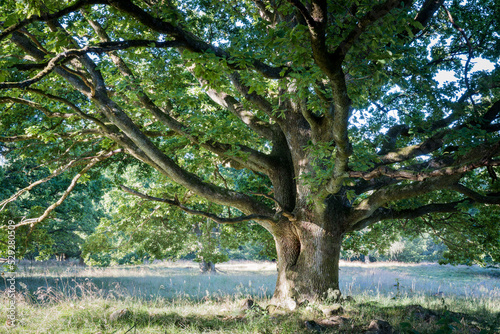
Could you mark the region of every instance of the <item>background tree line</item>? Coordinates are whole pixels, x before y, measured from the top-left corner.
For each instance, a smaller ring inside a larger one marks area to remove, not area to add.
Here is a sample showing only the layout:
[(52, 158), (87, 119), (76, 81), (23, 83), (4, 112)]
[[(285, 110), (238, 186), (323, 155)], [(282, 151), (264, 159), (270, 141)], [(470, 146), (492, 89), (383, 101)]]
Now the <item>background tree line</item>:
[[(42, 226), (32, 231), (26, 228), (19, 230), (18, 237), (22, 256), (29, 259), (38, 260), (69, 258), (79, 258), (88, 265), (105, 266), (117, 264), (134, 264), (157, 259), (186, 259), (200, 261), (201, 267), (230, 260), (276, 260), (276, 254), (272, 244), (272, 236), (258, 225), (248, 225), (244, 228), (218, 224), (210, 220), (190, 215), (174, 208), (159, 208), (154, 204), (125, 194), (115, 185), (139, 179), (144, 183), (139, 186), (153, 190), (159, 187), (159, 181), (146, 169), (141, 169), (140, 165), (130, 166), (122, 164), (93, 177), (80, 182), (71, 195)], [(449, 248), (444, 240), (427, 232), (411, 231), (404, 233), (387, 233), (374, 228), (356, 234), (347, 239), (341, 254), (341, 259), (355, 261), (384, 261), (458, 263), (473, 264), (469, 259), (459, 259), (460, 249)], [(5, 152), (0, 169), (1, 197), (8, 198), (28, 185), (50, 174), (49, 169), (39, 165), (35, 156), (25, 156), (16, 150)], [(71, 180), (64, 177), (48, 181), (48, 187), (27, 192), (19, 200), (8, 204), (7, 210), (0, 212), (1, 222), (39, 215), (58, 193), (63, 191)], [(479, 255), (481, 264), (494, 264), (493, 260), (486, 251)], [(241, 185), (247, 191), (258, 191), (260, 179), (253, 184)], [(224, 168), (217, 177), (241, 171)]]

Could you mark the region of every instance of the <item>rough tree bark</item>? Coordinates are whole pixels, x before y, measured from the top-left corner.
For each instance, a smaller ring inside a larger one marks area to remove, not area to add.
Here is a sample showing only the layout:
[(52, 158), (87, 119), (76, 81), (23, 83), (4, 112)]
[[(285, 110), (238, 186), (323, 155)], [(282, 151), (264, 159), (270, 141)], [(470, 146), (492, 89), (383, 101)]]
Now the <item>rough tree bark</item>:
[(325, 299), (334, 291), (339, 289), (339, 260), (342, 238), (342, 234), (337, 232), (332, 233), (318, 226), (317, 222), (305, 221), (297, 221), (275, 234), (275, 239), (278, 258), (278, 276), (276, 288), (273, 298), (277, 303), (284, 303), (288, 307), (294, 307), (294, 302), (299, 304), (307, 300), (311, 301), (319, 299)]
[(216, 274), (216, 270), (215, 265), (213, 262), (208, 262), (203, 259), (202, 259), (200, 263), (199, 262), (200, 272), (203, 274)]

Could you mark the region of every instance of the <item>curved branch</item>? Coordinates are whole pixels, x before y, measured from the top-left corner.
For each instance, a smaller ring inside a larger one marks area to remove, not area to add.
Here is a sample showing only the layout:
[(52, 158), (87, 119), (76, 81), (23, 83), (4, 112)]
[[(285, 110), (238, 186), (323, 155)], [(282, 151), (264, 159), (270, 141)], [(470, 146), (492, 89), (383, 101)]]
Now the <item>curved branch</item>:
[[(83, 94), (87, 96), (91, 95), (93, 87), (89, 87), (89, 85), (87, 81), (79, 75), (71, 71), (63, 66), (56, 66), (54, 69), (55, 72), (60, 75), (64, 78), (71, 84), (75, 87)], [(39, 61), (43, 61), (46, 54), (42, 51), (28, 38), (24, 35), (20, 33), (14, 32), (12, 35), (11, 40), (15, 43), (24, 51)], [(13, 83), (12, 87), (13, 86), (17, 88), (15, 85), (19, 83)]]
[[(152, 101), (148, 95), (137, 82), (136, 77), (125, 61), (113, 52), (109, 52), (111, 58), (124, 77), (132, 78), (133, 91), (136, 91), (136, 95), (143, 106), (159, 121), (175, 132), (187, 138), (192, 142), (200, 145), (210, 151), (226, 158), (233, 160), (242, 165), (254, 170), (267, 173), (271, 165), (268, 157), (260, 152), (243, 145), (235, 146), (240, 150), (245, 153), (249, 154), (248, 160), (232, 156), (229, 152), (233, 151), (235, 147), (231, 145), (218, 142), (214, 140), (200, 140), (204, 135), (194, 135), (192, 130), (172, 117), (169, 112), (169, 107), (166, 109), (161, 109)], [(95, 21), (87, 19), (102, 41), (108, 41), (109, 37), (104, 29)], [(100, 44), (106, 44), (106, 42)]]
[(415, 209), (409, 209), (397, 211), (385, 208), (378, 208), (370, 217), (360, 221), (350, 228), (349, 232), (361, 230), (373, 224), (383, 220), (406, 219), (415, 219), (433, 213), (449, 213), (460, 212), (459, 205), (467, 202), (467, 200), (458, 201), (449, 203), (438, 203), (426, 205)]
[[(250, 169), (268, 174), (271, 167), (272, 169), (272, 163), (269, 157), (265, 154), (244, 145), (234, 145), (222, 143), (212, 139), (206, 140), (202, 140), (203, 134), (194, 135), (192, 129), (182, 124), (172, 117), (170, 116), (168, 112), (157, 107), (141, 89), (139, 98), (145, 107), (162, 123), (177, 133), (188, 138), (191, 142), (196, 143), (210, 151), (218, 155), (236, 162)], [(249, 156), (242, 158), (230, 154), (234, 149), (238, 149)], [(125, 72), (132, 76), (130, 70)]]
[(244, 212), (250, 212), (258, 214), (270, 214), (271, 209), (247, 195), (235, 191), (231, 191), (204, 181), (196, 175), (182, 168), (150, 141), (148, 137), (144, 134), (123, 110), (103, 92), (98, 92), (94, 100), (108, 119), (120, 129), (137, 147), (150, 160), (149, 164), (153, 166), (160, 172), (178, 184), (191, 190), (201, 196), (220, 204), (234, 206)]
[(98, 4), (106, 4), (109, 2), (106, 0), (80, 0), (74, 4), (56, 12), (51, 14), (34, 15), (17, 23), (10, 26), (3, 30), (0, 34), (0, 40), (2, 40), (12, 33), (26, 26), (31, 23), (39, 21), (48, 21), (56, 19), (77, 10), (82, 7), (87, 5)]
[[(23, 220), (19, 223), (13, 226), (17, 229), (19, 226), (30, 225), (32, 230), (36, 224), (41, 222), (48, 217), (51, 212), (56, 208), (61, 205), (71, 192), (76, 185), (78, 180), (88, 171), (95, 165), (99, 162), (114, 155), (123, 151), (122, 148), (114, 151), (108, 152), (104, 152), (94, 157), (90, 157), (91, 159), (89, 163), (76, 175), (73, 178), (70, 184), (59, 200), (51, 205), (45, 210), (43, 214), (36, 218), (26, 219)], [(1, 207), (3, 208), (6, 203)]]
[(478, 203), (489, 204), (500, 204), (500, 197), (498, 193), (487, 195), (486, 196), (472, 190), (458, 183), (451, 186), (450, 185), (450, 189), (454, 190), (464, 195), (474, 201)]
[(189, 214), (202, 216), (210, 219), (217, 223), (224, 224), (234, 224), (250, 220), (269, 221), (273, 220), (271, 216), (265, 216), (253, 214), (230, 218), (224, 218), (208, 212), (191, 209), (185, 206), (176, 199), (173, 200), (169, 199), (155, 197), (143, 194), (134, 190), (123, 185), (120, 185), (120, 188), (124, 191), (128, 193), (150, 201), (156, 201), (166, 203), (172, 206), (174, 206)]
[(484, 167), (491, 168), (500, 165), (500, 160), (491, 158), (500, 155), (500, 143), (494, 144), (486, 144), (477, 146), (471, 149), (467, 153), (460, 155), (455, 155), (447, 154), (428, 161), (403, 168), (397, 170), (382, 166), (377, 167), (367, 172), (353, 171), (349, 171), (349, 176), (361, 181), (355, 186), (351, 188), (358, 194), (368, 191), (385, 187), (400, 182), (401, 180), (422, 181), (433, 178), (450, 177), (459, 177), (463, 174), (478, 168)]
[[(391, 151), (395, 150), (396, 142), (400, 135), (407, 136), (410, 129), (408, 125), (404, 124), (396, 124), (390, 128), (384, 135), (384, 142), (378, 154), (384, 162), (392, 154)], [(425, 123), (425, 124), (418, 128), (414, 128), (411, 130), (415, 133), (429, 133), (447, 127), (459, 118), (458, 112), (454, 111), (448, 116), (439, 120)], [(449, 129), (442, 133), (438, 133), (428, 142), (413, 146), (413, 147), (417, 148), (417, 146), (423, 147), (426, 146), (433, 146), (432, 142), (440, 141), (443, 135), (448, 133)], [(471, 95), (470, 92), (465, 92), (455, 104), (461, 107), (466, 99)], [(374, 103), (382, 112), (389, 112), (386, 108), (376, 103)], [(472, 126), (478, 125), (473, 120), (471, 123)], [(490, 109), (496, 109), (493, 105)], [(487, 120), (486, 114), (483, 119)], [(493, 119), (487, 121), (491, 122)], [(491, 114), (490, 110), (488, 113)]]
[[(83, 130), (70, 133), (53, 133), (53, 136), (61, 138), (69, 138), (81, 135), (100, 135), (96, 137), (98, 138), (104, 136), (104, 132), (97, 129), (87, 129)], [(19, 135), (15, 136), (7, 137), (0, 136), (0, 142), (6, 142), (4, 143), (12, 142), (16, 142), (36, 139), (39, 140), (43, 140), (44, 138), (40, 136), (24, 135)]]
[(231, 82), (236, 89), (245, 99), (251, 103), (257, 108), (266, 114), (270, 118), (276, 121), (277, 120), (273, 113), (273, 109), (272, 104), (268, 101), (262, 96), (258, 94), (254, 91), (249, 93), (251, 87), (244, 85), (239, 74), (239, 73), (234, 72), (229, 75)]
[(6, 103), (8, 102), (17, 103), (29, 106), (35, 109), (37, 109), (43, 112), (47, 117), (52, 118), (65, 118), (63, 119), (71, 118), (76, 116), (76, 114), (67, 113), (53, 112), (52, 112), (38, 103), (29, 100), (18, 98), (11, 97), (7, 96), (0, 96), (0, 103)]
[[(224, 92), (220, 92), (212, 87), (208, 81), (196, 75), (192, 69), (188, 69), (193, 76), (197, 79), (205, 90), (207, 95), (216, 103), (229, 111), (259, 135), (272, 141), (276, 139), (277, 131), (282, 131), (276, 126), (274, 126), (264, 121), (251, 112), (246, 109), (235, 97)], [(239, 74), (234, 72), (229, 75), (229, 78), (236, 89), (245, 99), (258, 109), (265, 113), (269, 118), (279, 123), (281, 121), (275, 117), (273, 113), (273, 107), (266, 99), (255, 92), (249, 93), (250, 88), (242, 83)]]
[(44, 69), (32, 78), (23, 81), (17, 82), (6, 82), (0, 83), (0, 89), (15, 88), (25, 88), (39, 81), (47, 75), (51, 73), (55, 68), (61, 65), (75, 57), (81, 54), (83, 50), (68, 50), (53, 57), (47, 64)]
[(64, 98), (50, 94), (39, 89), (27, 88), (25, 90), (45, 97), (62, 103), (66, 105), (73, 110), (75, 114), (96, 124), (100, 127), (105, 130), (109, 130), (107, 126), (100, 120), (92, 116), (85, 113), (79, 108), (74, 104), (68, 100)]
[(349, 177), (358, 178), (362, 178), (365, 180), (371, 180), (381, 176), (385, 176), (396, 179), (401, 180), (423, 181), (430, 178), (456, 175), (465, 173), (481, 167), (500, 166), (500, 160), (491, 160), (481, 159), (480, 161), (459, 166), (453, 167), (447, 167), (428, 172), (416, 172), (412, 170), (404, 170), (406, 169), (395, 170), (391, 169), (386, 166), (381, 166), (369, 172), (351, 171), (349, 173)]
[(351, 209), (351, 211), (347, 219), (347, 224), (352, 227), (361, 221), (368, 218), (378, 209), (387, 203), (393, 201), (416, 197), (449, 187), (460, 179), (461, 175), (451, 175), (453, 176), (439, 177), (420, 182), (416, 182), (408, 184), (390, 186), (377, 190), (367, 198), (361, 201), (358, 205)]
[(231, 113), (237, 117), (245, 124), (251, 129), (261, 136), (270, 140), (274, 139), (274, 131), (273, 126), (265, 122), (258, 117), (253, 113), (245, 108), (242, 103), (238, 102), (234, 97), (228, 94), (224, 93), (218, 93), (212, 89), (208, 89), (207, 93), (215, 102), (229, 110)]
[(338, 59), (343, 60), (348, 52), (357, 40), (366, 29), (385, 16), (392, 10), (400, 6), (405, 7), (410, 6), (413, 2), (413, 0), (406, 0), (402, 1), (398, 0), (389, 0), (384, 3), (376, 5), (367, 13), (363, 17), (359, 19), (356, 25), (347, 36), (339, 45), (333, 53), (332, 55), (333, 59)]
[(96, 53), (98, 54), (116, 50), (126, 49), (134, 46), (134, 44), (140, 45), (146, 47), (151, 47), (151, 44), (160, 45), (156, 47), (177, 47), (183, 44), (176, 41), (157, 42), (153, 41), (138, 40), (135, 44), (134, 41), (130, 41), (111, 43), (101, 43), (104, 44), (111, 44), (107, 46), (86, 46), (80, 49), (70, 49), (56, 55), (46, 64), (34, 64), (38, 67), (45, 65), (42, 71), (30, 79), (18, 82), (6, 82), (0, 83), (0, 89), (13, 88), (25, 88), (39, 81), (56, 69), (56, 67), (60, 66), (76, 57), (86, 55), (89, 53)]
[[(146, 26), (157, 32), (173, 37), (177, 41), (184, 43), (184, 47), (192, 52), (201, 53), (210, 52), (223, 59), (230, 60), (228, 67), (234, 69), (241, 69), (237, 58), (233, 57), (226, 51), (203, 41), (198, 37), (180, 27), (164, 21), (153, 16), (129, 0), (122, 0), (118, 1), (110, 1), (110, 5), (119, 10), (126, 13)], [(255, 59), (251, 61), (251, 67), (267, 78), (276, 79), (281, 79), (291, 72), (291, 68), (284, 66), (276, 67), (270, 66)]]
[[(441, 148), (444, 143), (444, 137), (452, 131), (458, 131), (469, 126), (473, 127), (477, 127), (488, 132), (498, 131), (498, 127), (491, 123), (499, 118), (500, 114), (500, 99), (491, 105), (482, 117), (478, 119), (472, 119), (460, 125), (450, 128), (445, 128), (451, 124), (459, 117), (454, 113), (445, 118), (432, 123), (428, 131), (434, 131), (441, 128), (446, 129), (439, 131), (421, 143), (397, 149), (390, 152), (380, 151), (382, 155), (377, 158), (382, 161), (375, 167), (409, 160), (418, 156), (429, 154)], [(391, 130), (393, 135), (398, 135), (398, 127), (405, 127), (402, 125), (397, 125), (389, 130), (388, 135)], [(471, 95), (467, 91), (460, 99), (458, 104), (462, 103)], [(424, 132), (424, 129), (416, 129), (417, 132)], [(389, 141), (396, 139), (390, 138)]]
[(500, 194), (496, 193), (486, 195), (482, 195), (458, 183), (448, 186), (447, 189), (454, 190), (468, 197), (468, 199), (447, 203), (438, 203), (426, 205), (413, 209), (409, 209), (396, 211), (385, 208), (380, 208), (374, 211), (371, 216), (358, 222), (351, 227), (349, 231), (353, 231), (360, 230), (372, 224), (383, 220), (402, 219), (415, 219), (431, 213), (449, 213), (460, 212), (460, 205), (467, 203), (478, 203), (500, 205)]
[(86, 157), (72, 160), (68, 163), (64, 165), (59, 167), (53, 172), (48, 176), (33, 183), (17, 192), (9, 198), (0, 202), (0, 211), (2, 211), (8, 203), (15, 201), (20, 196), (24, 193), (31, 190), (38, 185), (46, 182), (59, 175), (65, 171), (83, 161), (91, 159), (93, 160), (98, 159), (96, 162), (100, 161), (113, 155), (124, 151), (120, 149), (105, 154), (101, 154), (97, 156), (90, 157)]

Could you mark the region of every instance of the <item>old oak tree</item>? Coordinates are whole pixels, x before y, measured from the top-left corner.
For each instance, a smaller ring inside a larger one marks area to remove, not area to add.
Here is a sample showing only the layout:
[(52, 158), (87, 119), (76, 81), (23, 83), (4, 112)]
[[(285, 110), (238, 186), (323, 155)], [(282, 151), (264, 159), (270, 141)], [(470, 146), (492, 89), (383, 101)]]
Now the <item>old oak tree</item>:
[[(273, 235), (278, 257), (278, 276), (274, 299), (278, 304), (325, 298), (328, 292), (339, 288), (339, 256), (343, 239), (357, 231), (378, 226), (380, 221), (391, 221), (396, 229), (411, 226), (452, 235), (498, 255), (498, 222), (493, 217), (500, 199), (496, 169), (500, 162), (499, 20), (500, 9), (495, 1), (391, 0), (378, 1), (284, 0), (147, 0), (2, 1), (0, 63), (1, 141), (6, 149), (15, 147), (21, 152), (42, 155), (53, 173), (2, 201), (2, 210), (25, 192), (62, 173), (73, 173), (72, 183), (40, 215), (15, 222), (17, 228), (32, 230), (69, 196), (76, 183), (107, 166), (135, 159), (177, 186), (157, 197), (128, 183), (120, 186), (124, 192), (221, 223), (257, 222)], [(239, 178), (254, 178), (270, 185), (257, 193), (236, 186)], [(498, 66), (489, 71), (472, 71), (478, 58)], [(443, 69), (452, 75), (448, 82), (436, 82), (436, 74)], [(225, 175), (215, 179), (206, 171)]]

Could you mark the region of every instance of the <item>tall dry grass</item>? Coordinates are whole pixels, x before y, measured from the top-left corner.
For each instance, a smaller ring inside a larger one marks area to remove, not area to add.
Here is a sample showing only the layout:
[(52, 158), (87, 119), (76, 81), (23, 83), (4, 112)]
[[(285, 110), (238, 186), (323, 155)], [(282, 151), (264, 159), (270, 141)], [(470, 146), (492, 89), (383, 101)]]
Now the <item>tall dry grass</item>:
[[(264, 307), (269, 303), (276, 279), (276, 264), (271, 262), (231, 262), (218, 265), (219, 275), (200, 275), (196, 263), (186, 261), (172, 262), (158, 262), (148, 265), (101, 268), (80, 267), (72, 261), (64, 263), (19, 263), (18, 284), (17, 304), (22, 326), (10, 331), (14, 333), (124, 333), (134, 326), (138, 333), (273, 333), (278, 318), (281, 333), (300, 333), (305, 331), (303, 320), (316, 315), (302, 311), (292, 315), (275, 316), (259, 314), (254, 316), (241, 318), (239, 303), (242, 298), (253, 298)], [(340, 275), (343, 294), (354, 296), (355, 302), (345, 305), (353, 334), (373, 318), (385, 319), (399, 329), (409, 321), (415, 331), (432, 333), (440, 324), (419, 324), (417, 320), (408, 320), (408, 314), (403, 310), (417, 304), (426, 309), (438, 312), (453, 312), (464, 315), (461, 330), (453, 333), (470, 333), (471, 328), (483, 328), (491, 331), (496, 325), (495, 319), (500, 319), (500, 270), (475, 267), (463, 267), (441, 266), (433, 264), (404, 265), (397, 263), (370, 264), (342, 262)], [(110, 315), (114, 312), (127, 309), (131, 315), (120, 322), (110, 321)], [(0, 303), (5, 306), (8, 301), (4, 294)], [(0, 326), (5, 320), (4, 314), (0, 314)], [(470, 325), (475, 321), (481, 325)]]

